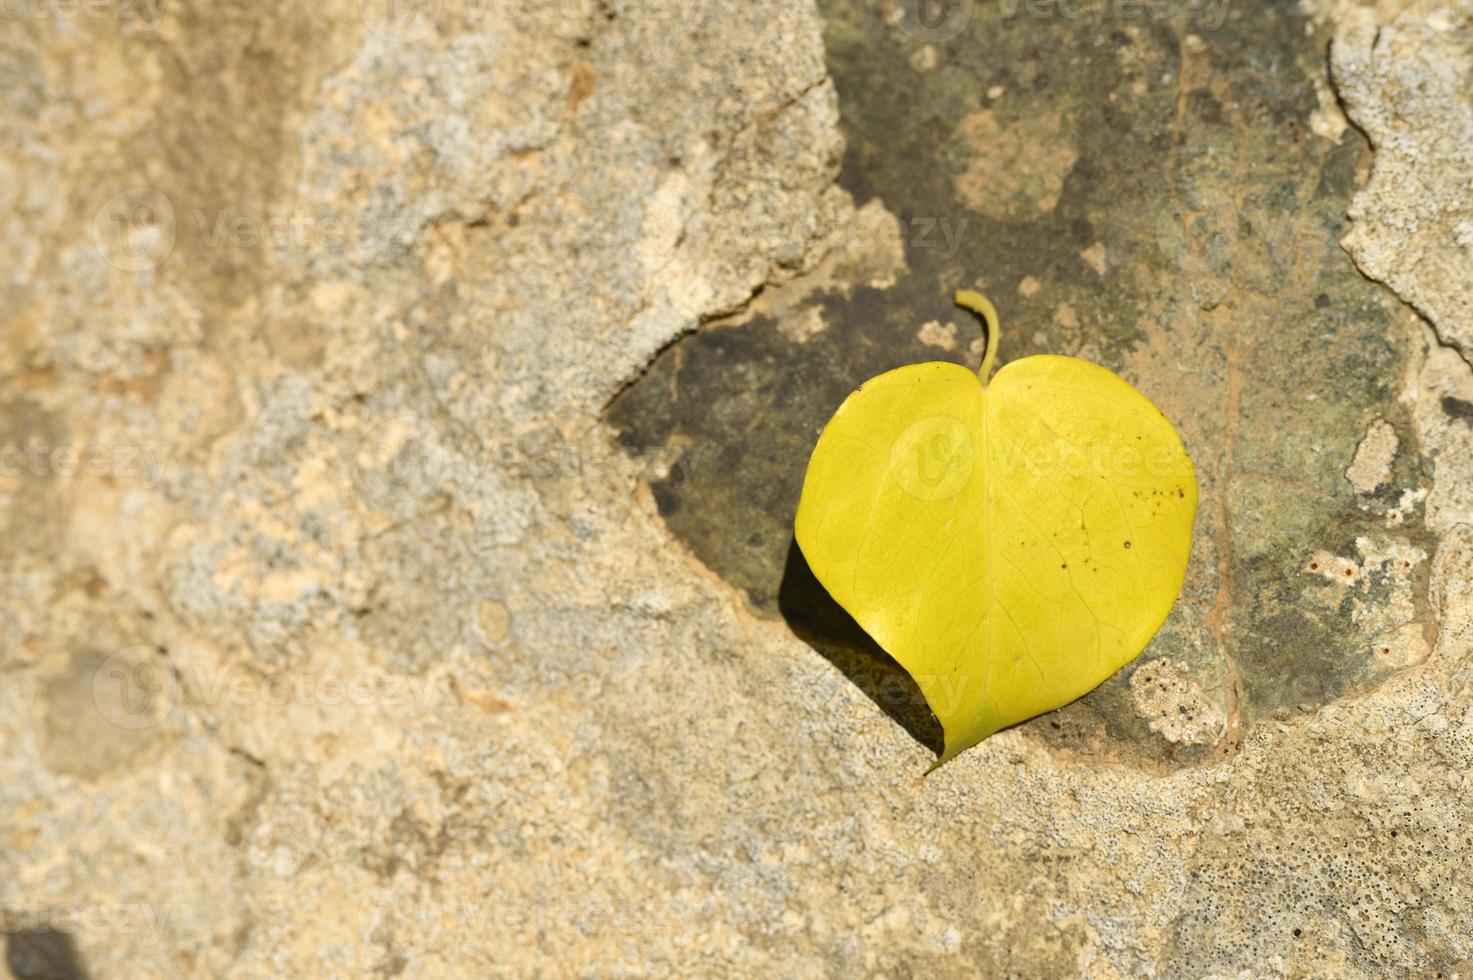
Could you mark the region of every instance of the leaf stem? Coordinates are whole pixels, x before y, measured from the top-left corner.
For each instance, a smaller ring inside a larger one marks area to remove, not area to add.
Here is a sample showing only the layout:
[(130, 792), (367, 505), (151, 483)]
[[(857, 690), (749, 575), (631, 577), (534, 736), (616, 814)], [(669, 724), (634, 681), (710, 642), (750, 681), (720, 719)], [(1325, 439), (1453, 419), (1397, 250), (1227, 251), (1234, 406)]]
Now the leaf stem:
[(956, 306), (969, 310), (979, 315), (985, 322), (985, 353), (978, 374), (984, 387), (987, 385), (998, 351), (1000, 330), (998, 315), (994, 306), (984, 295), (976, 291), (964, 289), (955, 291), (953, 301)]

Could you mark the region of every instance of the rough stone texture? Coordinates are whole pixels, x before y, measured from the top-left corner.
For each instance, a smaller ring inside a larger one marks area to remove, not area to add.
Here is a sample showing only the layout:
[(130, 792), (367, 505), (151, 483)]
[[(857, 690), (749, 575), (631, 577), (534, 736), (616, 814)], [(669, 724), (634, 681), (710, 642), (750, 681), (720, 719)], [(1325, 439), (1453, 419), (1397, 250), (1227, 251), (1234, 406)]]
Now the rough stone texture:
[(1473, 280), (1473, 216), (1467, 179), (1473, 172), (1473, 52), (1468, 42), (1467, 4), (1424, 1), (1384, 27), (1368, 12), (1354, 12), (1334, 51), (1334, 78), (1354, 123), (1364, 131), (1377, 150), (1370, 178), (1348, 212), (1354, 224), (1343, 244), (1368, 276), (1384, 282), (1434, 324), (1443, 339), (1473, 361), (1473, 297), (1467, 287)]
[[(1357, 617), (1362, 607), (1387, 608), (1404, 577), (1421, 605), (1385, 629), (1427, 625), (1426, 561), (1320, 588), (1305, 562), (1322, 549), (1359, 563), (1358, 538), (1430, 553), (1420, 507), (1400, 502), (1425, 479), (1422, 455), (1392, 456), (1366, 494), (1346, 478), (1374, 421), (1385, 444), (1411, 424), (1395, 390), (1410, 361), (1396, 300), (1359, 274), (1339, 245), (1358, 172), (1370, 164), (1369, 147), (1353, 133), (1338, 139), (1315, 134), (1312, 120), (1334, 97), (1323, 92), (1327, 36), (1294, 10), (1267, 4), (1236, 10), (1216, 27), (1196, 14), (1170, 20), (1051, 17), (978, 9), (970, 29), (987, 44), (948, 44), (924, 73), (912, 63), (913, 38), (889, 27), (870, 3), (825, 3), (830, 68), (838, 88), (848, 151), (840, 181), (866, 204), (895, 212), (904, 233), (908, 273), (890, 287), (829, 288), (776, 310), (759, 300), (741, 321), (715, 324), (667, 350), (610, 412), (629, 444), (691, 447), (697, 465), (675, 486), (654, 487), (666, 521), (710, 568), (744, 589), (755, 612), (786, 617), (885, 705), (895, 674), (834, 651), (855, 638), (846, 617), (810, 613), (823, 595), (803, 576), (789, 577), (792, 515), (808, 453), (819, 429), (846, 395), (868, 377), (906, 362), (942, 358), (975, 364), (978, 324), (949, 307), (951, 287), (978, 284), (997, 297), (1003, 321), (1001, 359), (1055, 351), (1093, 358), (1133, 381), (1175, 421), (1197, 463), (1202, 501), (1184, 597), (1145, 657), (1169, 657), (1187, 672), (1209, 710), (1228, 719), (1212, 739), (1173, 742), (1154, 730), (1129, 689), (1129, 669), (1075, 705), (1023, 727), (1027, 735), (1091, 758), (1129, 758), (1145, 768), (1194, 764), (1231, 754), (1246, 728), (1370, 688), (1393, 668)], [(798, 345), (789, 326), (816, 313), (829, 328)], [(953, 334), (963, 339), (950, 349), (934, 340)]]
[(1213, 743), (1222, 737), (1227, 721), (1218, 706), (1209, 700), (1188, 671), (1166, 658), (1159, 658), (1148, 661), (1130, 674), (1130, 684), (1136, 712), (1147, 720), (1149, 728), (1170, 743)]
[(1419, 353), (1404, 389), (1424, 454), (1436, 461), (1437, 479), (1425, 502), (1428, 524), (1440, 530), (1473, 521), (1473, 351), (1473, 313), (1468, 286), (1473, 280), (1473, 95), (1473, 11), (1462, 4), (1436, 4), (1428, 0), (1383, 26), (1368, 13), (1352, 11), (1334, 49), (1334, 74), (1349, 113), (1377, 148), (1370, 181), (1357, 195), (1350, 213), (1355, 221), (1344, 245), (1368, 275), (1383, 280), (1426, 319)]
[[(12, 975), (466, 975), (1457, 975), (1469, 958), (1473, 644), (1472, 372), (1454, 347), (1354, 270), (1334, 241), (1369, 152), (1337, 119), (1319, 34), (1296, 13), (1238, 5), (1134, 22), (985, 11), (945, 38), (897, 6), (828, 5), (828, 63), (815, 10), (788, 2), (401, 6), (270, 2), (70, 8), (33, 4), (1, 22), (0, 527), (1, 921)], [(1222, 728), (1169, 729), (1170, 698), (1135, 711), (1139, 670), (1055, 717), (997, 736), (927, 778), (924, 713), (843, 624), (780, 619), (791, 478), (841, 385), (902, 360), (975, 356), (972, 323), (946, 308), (945, 292), (964, 277), (1009, 298), (1007, 358), (1046, 348), (1086, 354), (1125, 371), (1182, 421), (1209, 495), (1185, 602), (1147, 660)], [(1447, 215), (1467, 206), (1458, 112), (1387, 108), (1466, 79), (1468, 32), (1398, 22), (1384, 49), (1344, 10), (1335, 75), (1357, 124), (1398, 119), (1404, 164), (1448, 192), (1361, 191), (1352, 248), (1432, 257), (1383, 274), (1455, 344), (1458, 310), (1440, 269)], [(1364, 496), (1343, 475), (1376, 418), (1402, 437), (1389, 482)], [(988, 167), (1025, 167), (1036, 152), (1046, 165), (1029, 179), (987, 181)], [(683, 388), (717, 427), (683, 429)], [(741, 538), (708, 516), (723, 507), (748, 524)]]

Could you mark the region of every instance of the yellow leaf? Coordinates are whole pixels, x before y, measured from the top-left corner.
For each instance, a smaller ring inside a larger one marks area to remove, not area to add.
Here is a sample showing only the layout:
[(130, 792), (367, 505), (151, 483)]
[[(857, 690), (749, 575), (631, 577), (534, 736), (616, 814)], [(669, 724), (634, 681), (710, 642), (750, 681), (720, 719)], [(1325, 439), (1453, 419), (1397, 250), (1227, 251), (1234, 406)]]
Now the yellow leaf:
[(963, 290), (956, 301), (987, 318), (987, 353), (978, 374), (945, 361), (913, 364), (874, 377), (849, 396), (823, 430), (809, 463), (795, 522), (796, 539), (820, 584), (912, 676), (944, 729), (945, 747), (937, 765), (1003, 728), (1064, 705), (1093, 689), (1139, 653), (1165, 620), (1182, 585), (1189, 555), (1198, 488), (1191, 462), (1173, 425), (1147, 398), (1109, 370), (1081, 359), (1043, 354), (1010, 362), (986, 382), (997, 348), (997, 315), (981, 295)]

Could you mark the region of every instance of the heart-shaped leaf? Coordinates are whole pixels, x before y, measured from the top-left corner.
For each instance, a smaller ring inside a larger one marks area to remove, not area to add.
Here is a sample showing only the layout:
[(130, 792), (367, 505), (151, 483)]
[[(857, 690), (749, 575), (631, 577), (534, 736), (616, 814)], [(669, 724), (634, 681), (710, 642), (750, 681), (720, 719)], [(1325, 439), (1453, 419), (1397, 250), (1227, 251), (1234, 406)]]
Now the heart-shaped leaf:
[(978, 374), (946, 361), (908, 365), (873, 378), (848, 397), (825, 427), (809, 462), (795, 524), (796, 539), (815, 575), (835, 600), (911, 674), (944, 729), (945, 745), (937, 766), (998, 730), (1068, 703), (1094, 688), (1140, 652), (1168, 615), (1185, 577), (1197, 499), (1195, 472), (1175, 428), (1147, 398), (1109, 370), (1081, 359), (1043, 354), (1010, 362), (986, 382), (997, 348), (997, 317), (986, 298), (964, 290), (956, 301), (987, 318), (987, 354)]

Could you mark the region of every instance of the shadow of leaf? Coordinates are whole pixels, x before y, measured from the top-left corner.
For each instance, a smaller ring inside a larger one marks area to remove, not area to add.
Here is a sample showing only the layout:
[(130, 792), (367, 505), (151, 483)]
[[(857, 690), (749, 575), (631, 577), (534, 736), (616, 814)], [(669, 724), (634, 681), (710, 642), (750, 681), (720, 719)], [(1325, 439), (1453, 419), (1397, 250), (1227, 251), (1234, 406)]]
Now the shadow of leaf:
[(39, 928), (6, 932), (6, 965), (11, 975), (19, 980), (87, 980), (88, 974), (81, 964), (77, 949), (70, 935), (53, 929)]
[(888, 655), (830, 595), (815, 577), (795, 540), (791, 539), (778, 597), (779, 610), (795, 634), (830, 662), (921, 745), (939, 755), (943, 746), (943, 731), (911, 676)]

